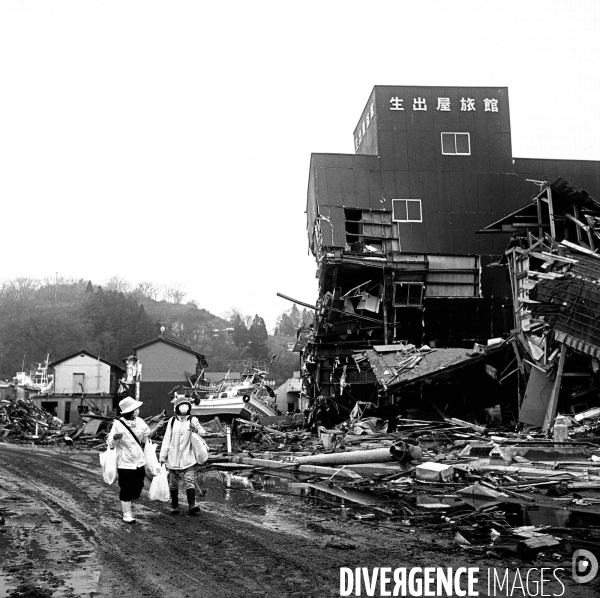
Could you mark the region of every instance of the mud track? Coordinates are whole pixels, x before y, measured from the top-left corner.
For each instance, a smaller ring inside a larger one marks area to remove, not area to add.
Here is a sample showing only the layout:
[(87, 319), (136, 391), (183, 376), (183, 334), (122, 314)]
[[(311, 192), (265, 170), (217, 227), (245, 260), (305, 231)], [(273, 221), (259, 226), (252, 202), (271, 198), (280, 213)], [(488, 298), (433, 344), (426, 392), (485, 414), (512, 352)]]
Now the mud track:
[[(0, 527), (0, 598), (8, 596), (24, 583), (37, 588), (39, 596), (70, 597), (80, 596), (177, 597), (291, 596), (308, 597), (339, 596), (339, 567), (408, 566), (452, 566), (509, 567), (512, 563), (459, 552), (452, 542), (426, 534), (343, 520), (287, 497), (274, 497), (266, 504), (229, 505), (203, 501), (200, 517), (169, 516), (167, 504), (148, 501), (147, 488), (133, 510), (140, 523), (131, 526), (121, 523), (117, 487), (103, 484), (96, 452), (49, 449), (0, 443), (0, 512), (6, 520)], [(569, 586), (569, 596), (590, 596), (591, 589)]]

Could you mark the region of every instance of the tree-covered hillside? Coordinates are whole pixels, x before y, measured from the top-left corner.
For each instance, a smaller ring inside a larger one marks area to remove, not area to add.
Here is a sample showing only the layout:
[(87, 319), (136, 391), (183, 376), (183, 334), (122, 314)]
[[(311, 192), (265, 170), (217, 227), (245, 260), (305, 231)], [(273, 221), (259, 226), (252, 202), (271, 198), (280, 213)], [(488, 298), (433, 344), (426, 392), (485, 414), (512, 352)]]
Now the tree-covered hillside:
[(196, 349), (201, 350), (197, 342), (190, 342), (193, 330), (227, 327), (230, 323), (191, 303), (184, 305), (149, 298), (135, 291), (125, 291), (97, 286), (90, 281), (47, 280), (43, 281), (25, 278), (19, 278), (3, 283), (0, 289), (0, 377), (4, 379), (12, 377), (16, 371), (33, 369), (49, 355), (52, 361), (84, 348), (119, 366), (135, 345), (158, 336), (162, 326)]
[[(150, 283), (141, 283), (134, 288), (122, 279), (113, 278), (103, 287), (86, 280), (46, 279), (17, 278), (0, 285), (0, 379), (10, 379), (18, 371), (34, 370), (38, 362), (43, 362), (48, 354), (53, 361), (83, 349), (119, 365), (136, 345), (158, 336), (163, 325), (166, 332), (206, 356), (210, 371), (239, 371), (241, 361), (268, 363), (276, 355), (270, 370), (279, 383), (283, 383), (299, 366), (297, 354), (288, 352), (288, 344), (294, 342), (296, 328), (312, 319), (305, 309), (301, 314), (295, 305), (279, 317), (275, 336), (269, 336), (264, 320), (260, 315), (248, 316), (234, 309), (224, 319), (198, 307), (195, 301), (183, 303), (184, 294), (179, 288), (159, 287)], [(233, 327), (231, 336), (214, 332)]]

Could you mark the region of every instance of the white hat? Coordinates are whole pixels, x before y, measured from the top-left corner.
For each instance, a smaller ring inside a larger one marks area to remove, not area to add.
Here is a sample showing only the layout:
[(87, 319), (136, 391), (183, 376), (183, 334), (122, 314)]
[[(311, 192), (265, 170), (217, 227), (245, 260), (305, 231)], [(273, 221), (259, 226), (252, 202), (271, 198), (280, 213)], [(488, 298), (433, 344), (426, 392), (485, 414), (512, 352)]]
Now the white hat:
[(140, 407), (144, 403), (136, 400), (131, 397), (127, 397), (119, 402), (119, 409), (122, 414), (131, 412)]

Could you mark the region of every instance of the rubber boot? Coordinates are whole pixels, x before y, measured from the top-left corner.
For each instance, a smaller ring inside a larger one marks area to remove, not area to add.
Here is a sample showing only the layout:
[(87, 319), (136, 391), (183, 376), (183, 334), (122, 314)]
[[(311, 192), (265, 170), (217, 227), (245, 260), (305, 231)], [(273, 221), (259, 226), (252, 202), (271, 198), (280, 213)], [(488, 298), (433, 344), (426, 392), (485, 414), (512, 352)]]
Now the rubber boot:
[(135, 525), (136, 521), (132, 514), (132, 504), (130, 501), (128, 502), (121, 501), (123, 516), (122, 520), (126, 523)]
[(189, 515), (192, 516), (199, 514), (200, 509), (195, 503), (195, 489), (186, 489), (186, 493), (188, 502), (189, 510)]
[(178, 515), (180, 513), (178, 501), (178, 489), (171, 489), (170, 491), (172, 507), (170, 514), (174, 515)]

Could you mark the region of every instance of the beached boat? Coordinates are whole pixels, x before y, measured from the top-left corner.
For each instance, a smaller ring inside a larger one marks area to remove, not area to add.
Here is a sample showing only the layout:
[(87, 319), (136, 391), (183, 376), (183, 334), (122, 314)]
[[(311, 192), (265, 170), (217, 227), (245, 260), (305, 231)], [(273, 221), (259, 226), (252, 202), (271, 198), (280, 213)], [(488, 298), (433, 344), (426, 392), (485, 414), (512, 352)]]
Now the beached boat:
[(236, 417), (251, 420), (253, 415), (264, 416), (276, 416), (277, 412), (269, 405), (273, 403), (272, 390), (265, 383), (268, 372), (253, 368), (249, 368), (236, 383), (225, 380), (219, 384), (208, 387), (202, 385), (199, 380), (194, 387), (194, 402), (191, 413), (202, 420), (210, 419), (216, 417), (227, 420)]

